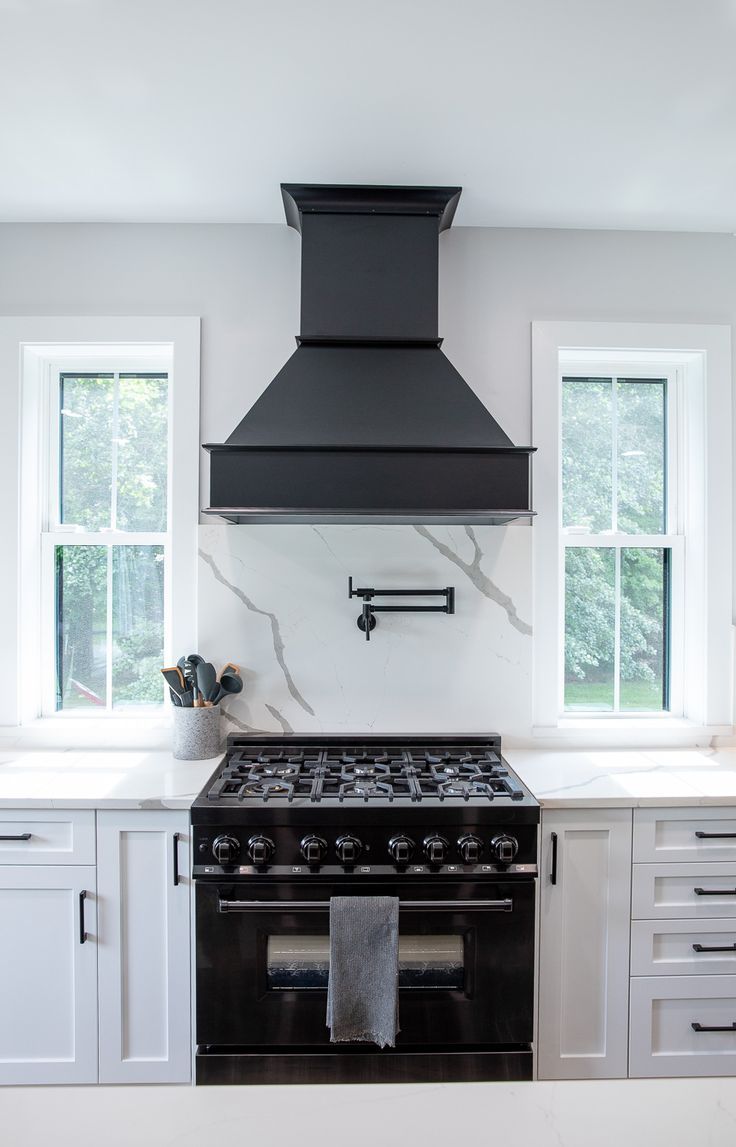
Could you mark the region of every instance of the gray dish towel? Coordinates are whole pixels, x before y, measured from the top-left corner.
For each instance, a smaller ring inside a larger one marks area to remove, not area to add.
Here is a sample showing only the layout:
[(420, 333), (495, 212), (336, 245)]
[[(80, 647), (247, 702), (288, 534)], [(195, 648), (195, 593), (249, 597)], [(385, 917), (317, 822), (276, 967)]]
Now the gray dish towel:
[(330, 961), (327, 1000), (327, 1026), (331, 1029), (330, 1042), (374, 1042), (380, 1047), (394, 1046), (398, 1025), (398, 966), (399, 900), (392, 897), (338, 897), (330, 899)]

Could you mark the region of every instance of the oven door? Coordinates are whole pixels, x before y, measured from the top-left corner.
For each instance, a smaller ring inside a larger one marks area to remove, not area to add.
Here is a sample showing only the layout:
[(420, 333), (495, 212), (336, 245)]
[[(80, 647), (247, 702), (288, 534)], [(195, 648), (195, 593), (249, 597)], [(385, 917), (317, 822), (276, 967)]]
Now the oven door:
[[(326, 994), (329, 965), (329, 901), (331, 895), (395, 895), (400, 902), (399, 991), (399, 1049), (531, 1044), (533, 1020), (534, 880), (421, 886), (402, 881), (390, 886), (285, 885), (246, 883), (225, 885), (198, 883), (196, 889), (197, 1045), (329, 1049), (329, 1032), (326, 1026)], [(340, 1044), (340, 1050), (357, 1046)]]

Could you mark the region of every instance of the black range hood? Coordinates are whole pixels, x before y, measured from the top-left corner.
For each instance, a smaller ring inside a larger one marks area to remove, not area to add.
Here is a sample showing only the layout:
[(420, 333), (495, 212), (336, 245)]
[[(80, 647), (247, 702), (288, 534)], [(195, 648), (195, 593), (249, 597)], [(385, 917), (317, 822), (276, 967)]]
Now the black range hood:
[(461, 188), (286, 185), (281, 188), (288, 223), (302, 234), (301, 329), (294, 354), (223, 444), (204, 444), (211, 456), (210, 506), (203, 511), (239, 523), (425, 523), (501, 524), (515, 518), (532, 517), (530, 469), (532, 447), (516, 447), (442, 352), (438, 329), (438, 264), (440, 232), (451, 226)]

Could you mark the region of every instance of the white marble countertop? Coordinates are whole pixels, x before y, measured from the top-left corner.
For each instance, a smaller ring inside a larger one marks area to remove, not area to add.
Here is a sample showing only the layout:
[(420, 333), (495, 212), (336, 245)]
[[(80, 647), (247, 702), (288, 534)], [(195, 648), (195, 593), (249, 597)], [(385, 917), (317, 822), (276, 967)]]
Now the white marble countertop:
[(199, 761), (182, 761), (174, 759), (170, 752), (141, 750), (7, 750), (0, 752), (0, 808), (107, 808), (188, 809), (222, 758)]
[[(736, 749), (689, 749), (646, 751), (504, 749), (508, 762), (545, 808), (736, 805)], [(94, 750), (6, 749), (0, 752), (0, 807), (91, 808), (188, 808), (218, 764), (220, 758), (203, 761), (177, 761), (168, 751), (98, 749)]]
[(543, 806), (553, 808), (736, 805), (736, 749), (683, 749), (628, 751), (605, 750), (551, 750), (504, 749), (504, 755), (510, 765)]

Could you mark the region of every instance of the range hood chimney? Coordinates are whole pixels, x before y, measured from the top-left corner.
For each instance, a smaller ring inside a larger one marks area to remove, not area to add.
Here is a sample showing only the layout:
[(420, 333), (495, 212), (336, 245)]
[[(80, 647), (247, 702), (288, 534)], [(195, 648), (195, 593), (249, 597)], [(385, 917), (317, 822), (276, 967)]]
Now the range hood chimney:
[(302, 235), (301, 326), (296, 351), (223, 444), (204, 444), (211, 456), (210, 506), (203, 511), (239, 523), (441, 523), (497, 524), (533, 515), (530, 502), (531, 447), (516, 447), (442, 352), (438, 330), (438, 281), (439, 233), (450, 227), (462, 189), (454, 187), (323, 186), (286, 184), (281, 187), (287, 222)]

